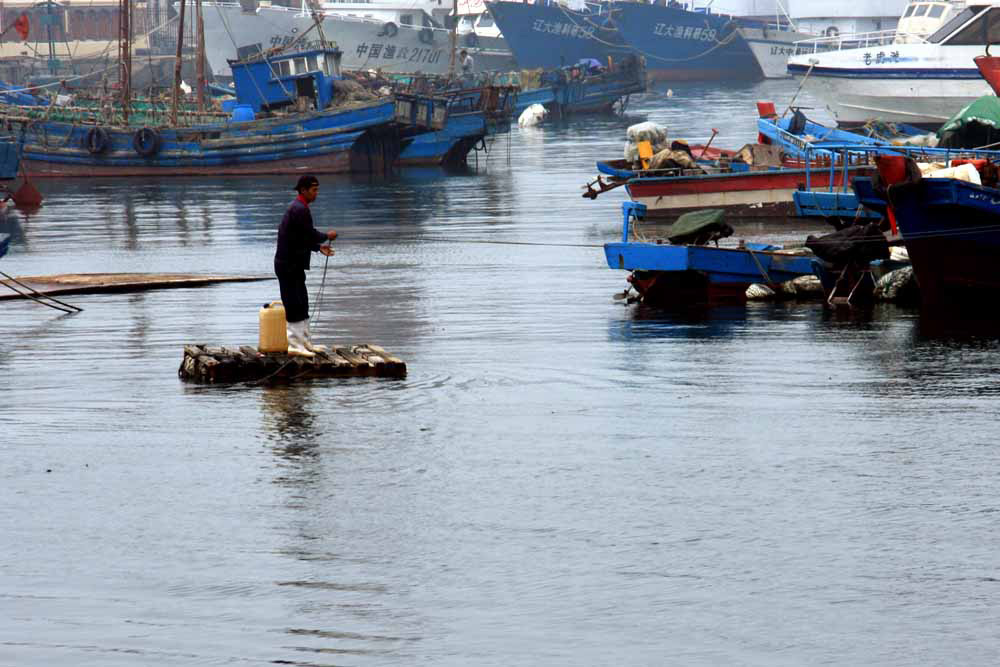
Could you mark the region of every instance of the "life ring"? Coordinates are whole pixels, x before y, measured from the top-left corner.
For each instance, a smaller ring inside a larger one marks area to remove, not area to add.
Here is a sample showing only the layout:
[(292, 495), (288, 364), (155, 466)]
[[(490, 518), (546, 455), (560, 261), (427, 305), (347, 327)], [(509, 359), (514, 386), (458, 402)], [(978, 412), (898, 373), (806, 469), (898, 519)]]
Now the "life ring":
[(838, 37), (840, 33), (839, 29), (835, 26), (829, 26), (824, 32), (827, 37)]
[(430, 28), (426, 27), (421, 29), (418, 36), (419, 37), (419, 41), (425, 44), (432, 44), (434, 41), (434, 37), (433, 32)]
[(148, 127), (144, 127), (134, 133), (133, 140), (133, 147), (138, 154), (144, 157), (149, 157), (157, 153), (160, 147), (160, 135), (153, 129)]
[(479, 43), (478, 35), (474, 33), (468, 33), (465, 37), (465, 45), (469, 47), (477, 47)]
[(381, 35), (391, 37), (395, 37), (398, 32), (398, 28), (395, 23), (391, 22), (387, 22), (383, 25)]
[(86, 132), (83, 142), (89, 153), (96, 155), (104, 153), (110, 147), (110, 135), (104, 128), (95, 126), (91, 128)]

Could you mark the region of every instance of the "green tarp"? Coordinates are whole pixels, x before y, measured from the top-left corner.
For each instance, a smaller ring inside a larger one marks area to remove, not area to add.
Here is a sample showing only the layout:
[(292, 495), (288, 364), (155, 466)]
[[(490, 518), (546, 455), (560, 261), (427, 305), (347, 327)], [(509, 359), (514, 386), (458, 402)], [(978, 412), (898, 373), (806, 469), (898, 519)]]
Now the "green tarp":
[(668, 233), (668, 240), (674, 244), (703, 244), (709, 241), (728, 236), (732, 233), (732, 229), (723, 222), (725, 211), (718, 209), (705, 209), (686, 213), (680, 216), (673, 224)]
[(1000, 141), (1000, 98), (994, 95), (988, 95), (979, 98), (968, 105), (945, 123), (937, 132), (940, 147), (951, 148), (978, 148)]

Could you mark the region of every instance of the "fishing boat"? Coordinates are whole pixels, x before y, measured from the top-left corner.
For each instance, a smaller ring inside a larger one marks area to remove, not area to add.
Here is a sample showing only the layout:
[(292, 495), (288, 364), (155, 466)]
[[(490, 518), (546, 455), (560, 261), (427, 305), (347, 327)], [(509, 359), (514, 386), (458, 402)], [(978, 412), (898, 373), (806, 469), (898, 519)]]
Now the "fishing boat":
[(737, 218), (783, 218), (795, 215), (794, 193), (801, 191), (831, 191), (842, 188), (858, 175), (874, 173), (874, 166), (862, 163), (843, 165), (828, 160), (806, 161), (784, 159), (781, 153), (772, 146), (751, 144), (738, 151), (718, 151), (716, 159), (709, 160), (693, 145), (690, 152), (699, 157), (694, 168), (673, 167), (664, 169), (622, 168), (622, 161), (597, 162), (598, 178), (588, 184), (582, 196), (592, 199), (611, 189), (624, 186), (633, 201), (646, 205), (647, 217), (656, 218), (675, 216), (695, 209), (720, 208)]
[(645, 92), (647, 84), (646, 73), (641, 59), (631, 54), (604, 66), (592, 58), (580, 63), (542, 73), (539, 87), (522, 90), (517, 96), (514, 111), (517, 115), (533, 104), (542, 104), (554, 117), (563, 117), (580, 113), (606, 113), (615, 109), (624, 110), (631, 95)]
[[(812, 45), (816, 52), (790, 57), (787, 70), (802, 81), (803, 88), (826, 105), (841, 126), (861, 126), (874, 117), (884, 122), (904, 123), (935, 130), (957, 110), (991, 91), (973, 64), (973, 57), (982, 53), (992, 38), (992, 27), (1000, 18), (1000, 6), (995, 4), (914, 0), (909, 4), (896, 32), (854, 36), (847, 42), (840, 36), (805, 42), (802, 46)], [(935, 24), (938, 28), (924, 38), (918, 34)], [(921, 31), (910, 27), (914, 21), (921, 21)], [(835, 48), (846, 45), (854, 48)]]
[[(384, 19), (322, 11), (317, 12), (323, 30), (343, 53), (342, 68), (347, 71), (374, 70), (390, 74), (446, 75), (452, 68), (452, 32), (429, 20), (425, 22), (419, 18), (420, 12), (412, 11), (418, 18), (410, 24)], [(242, 58), (248, 50), (257, 51), (283, 47), (294, 42), (298, 48), (314, 48), (321, 45), (322, 39), (311, 11), (275, 5), (244, 4), (233, 2), (204, 2), (204, 19), (207, 60), (216, 76), (224, 79), (229, 76), (228, 60)], [(472, 54), (475, 72), (514, 70), (517, 65), (507, 49), (460, 45)]]
[[(471, 149), (484, 146), (486, 137), (510, 131), (512, 111), (518, 93), (513, 87), (492, 87), (447, 92), (447, 117), (442, 128), (417, 134), (402, 141), (396, 166), (442, 166), (455, 167), (465, 165)], [(396, 93), (397, 105), (416, 110), (421, 108), (421, 98), (403, 93)]]
[(0, 258), (2, 258), (8, 251), (10, 243), (10, 234), (0, 233)]
[(249, 174), (370, 172), (385, 169), (395, 161), (403, 141), (424, 131), (443, 128), (447, 118), (446, 100), (427, 98), (421, 103), (438, 107), (418, 116), (409, 109), (400, 112), (393, 97), (340, 103), (333, 98), (333, 83), (339, 76), (339, 49), (330, 47), (274, 54), (259, 53), (232, 63), (239, 105), (232, 115), (218, 113), (170, 111), (126, 115), (132, 104), (127, 101), (109, 114), (104, 108), (70, 108), (6, 107), (0, 114), (22, 146), (22, 159), (31, 176), (143, 176)]
[(628, 281), (643, 303), (651, 305), (668, 305), (707, 301), (745, 301), (748, 287), (755, 283), (774, 285), (813, 273), (812, 256), (808, 253), (784, 251), (781, 247), (767, 244), (745, 243), (732, 247), (706, 244), (728, 236), (733, 231), (722, 220), (721, 211), (702, 211), (678, 220), (659, 237), (650, 237), (637, 229), (646, 219), (647, 208), (642, 204), (624, 201), (622, 241), (603, 245), (608, 268), (630, 271)]
[(911, 157), (895, 156), (880, 160), (879, 175), (887, 189), (887, 202), (906, 246), (920, 290), (922, 303), (926, 306), (938, 307), (971, 302), (990, 303), (1000, 295), (1000, 275), (996, 270), (1000, 258), (1000, 188), (949, 178), (921, 178)]
[(20, 164), (21, 149), (17, 140), (12, 137), (9, 136), (5, 137), (0, 137), (0, 181), (8, 181), (16, 178), (19, 172)]
[(620, 3), (596, 2), (585, 3), (582, 9), (575, 10), (554, 2), (531, 4), (524, 2), (500, 1), (486, 3), (489, 11), (503, 35), (520, 69), (540, 68), (550, 70), (571, 65), (587, 59), (595, 59), (606, 64), (634, 53), (625, 43), (611, 14)]

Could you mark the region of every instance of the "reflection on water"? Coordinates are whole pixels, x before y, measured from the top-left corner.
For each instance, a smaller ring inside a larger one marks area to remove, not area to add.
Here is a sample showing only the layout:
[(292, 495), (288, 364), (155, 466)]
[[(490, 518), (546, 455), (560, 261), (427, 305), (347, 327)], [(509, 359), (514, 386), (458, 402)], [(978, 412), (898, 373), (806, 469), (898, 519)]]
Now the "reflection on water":
[[(0, 663), (17, 665), (252, 664), (913, 664), (992, 664), (1000, 647), (992, 629), (1000, 614), (989, 588), (1000, 543), (995, 526), (997, 333), (889, 305), (845, 314), (814, 304), (758, 304), (663, 311), (613, 302), (626, 273), (607, 269), (599, 245), (620, 235), (620, 191), (590, 201), (579, 196), (598, 159), (621, 155), (626, 126), (649, 117), (685, 139), (737, 148), (755, 137), (755, 99), (790, 100), (796, 84), (772, 81), (752, 86), (677, 85), (634, 100), (627, 118), (577, 119), (510, 135), (510, 164), (504, 138), (462, 174), (418, 169), (380, 178), (324, 177), (314, 213), (318, 226), (340, 231), (335, 257), (309, 272), (312, 295), (329, 268), (314, 332), (323, 343), (379, 343), (409, 363), (405, 380), (314, 381), (288, 386), (195, 386), (176, 379), (184, 343), (254, 344), (260, 304), (278, 297), (273, 281), (132, 294), (74, 296), (83, 313), (64, 317), (27, 302), (0, 301), (0, 496), (6, 511), (0, 514)], [(0, 225), (15, 240), (0, 269), (15, 274), (110, 271), (270, 274), (275, 228), (291, 197), (291, 178), (99, 180), (40, 181), (47, 203), (36, 213), (9, 212)], [(813, 229), (799, 223), (741, 228), (737, 234), (792, 240)]]

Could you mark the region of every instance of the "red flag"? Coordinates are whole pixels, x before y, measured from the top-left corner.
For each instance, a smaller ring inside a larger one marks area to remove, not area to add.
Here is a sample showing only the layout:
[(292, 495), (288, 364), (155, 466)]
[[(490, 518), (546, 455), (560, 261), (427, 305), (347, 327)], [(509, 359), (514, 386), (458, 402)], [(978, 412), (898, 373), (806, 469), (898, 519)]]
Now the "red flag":
[(14, 28), (21, 37), (22, 40), (27, 40), (29, 35), (30, 25), (28, 15), (22, 13), (14, 23)]

